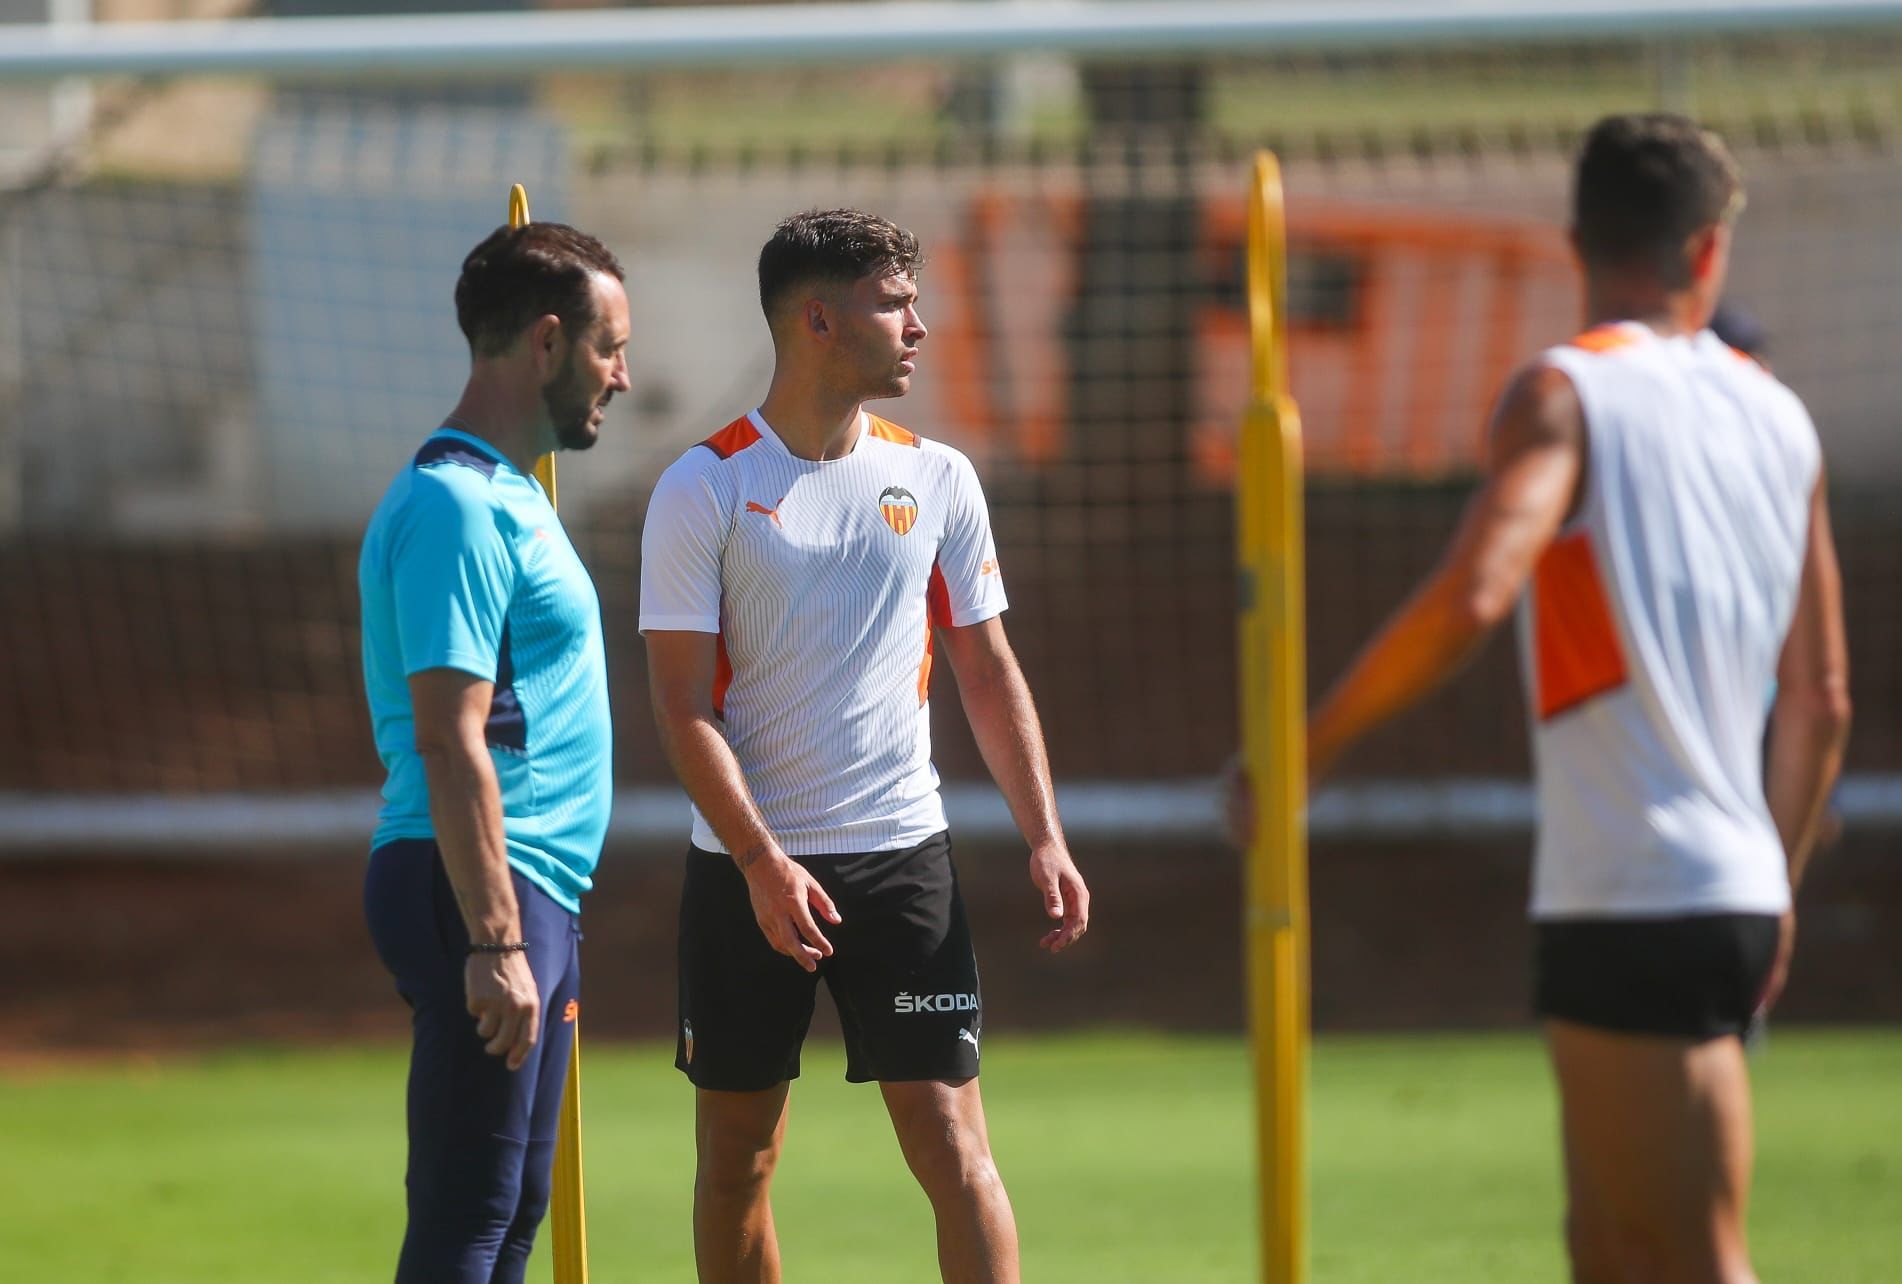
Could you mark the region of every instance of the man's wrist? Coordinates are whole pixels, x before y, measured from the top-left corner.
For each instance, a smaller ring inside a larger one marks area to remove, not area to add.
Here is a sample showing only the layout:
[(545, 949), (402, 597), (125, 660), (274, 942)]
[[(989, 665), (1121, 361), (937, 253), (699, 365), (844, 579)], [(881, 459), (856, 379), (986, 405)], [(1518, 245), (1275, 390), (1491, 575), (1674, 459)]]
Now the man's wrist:
[(770, 838), (762, 838), (752, 843), (734, 847), (731, 858), (742, 874), (749, 875), (757, 869), (769, 867), (787, 858)]
[(518, 909), (512, 905), (481, 906), (476, 913), (465, 914), (464, 924), (468, 941), (473, 945), (477, 943), (489, 944), (519, 942), (525, 937)]

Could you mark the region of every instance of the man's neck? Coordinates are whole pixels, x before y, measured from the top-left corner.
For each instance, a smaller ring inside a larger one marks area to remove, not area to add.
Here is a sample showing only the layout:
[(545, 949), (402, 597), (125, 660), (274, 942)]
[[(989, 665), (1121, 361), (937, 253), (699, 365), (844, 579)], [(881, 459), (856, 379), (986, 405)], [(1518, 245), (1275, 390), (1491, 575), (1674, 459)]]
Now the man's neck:
[(523, 406), (520, 394), (510, 395), (510, 389), (485, 378), (478, 372), (472, 374), (455, 408), (443, 421), (444, 425), (478, 438), (496, 449), (521, 473), (530, 475), (537, 460), (549, 448), (534, 406)]
[(772, 385), (760, 406), (760, 414), (794, 456), (813, 461), (835, 460), (850, 454), (856, 445), (862, 422), (862, 401), (835, 396), (815, 387), (799, 388), (776, 372)]
[(1587, 319), (1590, 327), (1626, 321), (1641, 323), (1663, 337), (1697, 333), (1707, 322), (1706, 311), (1694, 290), (1671, 291), (1612, 283), (1594, 283), (1588, 288)]

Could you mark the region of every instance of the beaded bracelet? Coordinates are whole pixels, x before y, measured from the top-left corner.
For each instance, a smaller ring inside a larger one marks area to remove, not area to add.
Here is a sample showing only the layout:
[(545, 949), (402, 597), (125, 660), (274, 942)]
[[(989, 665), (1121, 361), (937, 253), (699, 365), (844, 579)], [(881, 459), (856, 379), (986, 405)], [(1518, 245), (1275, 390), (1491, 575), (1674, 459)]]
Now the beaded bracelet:
[(526, 941), (514, 942), (471, 942), (467, 948), (471, 954), (503, 954), (526, 951), (529, 947)]

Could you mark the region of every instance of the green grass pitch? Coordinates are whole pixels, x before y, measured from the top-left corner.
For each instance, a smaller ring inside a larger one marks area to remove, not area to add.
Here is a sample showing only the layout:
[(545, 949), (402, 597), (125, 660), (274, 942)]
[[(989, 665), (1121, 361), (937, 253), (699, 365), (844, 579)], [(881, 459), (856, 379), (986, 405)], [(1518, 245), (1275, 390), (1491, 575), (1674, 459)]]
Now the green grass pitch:
[[(6, 1209), (6, 1277), (97, 1284), (293, 1283), (387, 1279), (400, 1226), (402, 1052), (378, 1049), (250, 1050), (142, 1065), (0, 1070), (0, 1208)], [(984, 1082), (996, 1149), (1020, 1218), (1027, 1280), (1240, 1282), (1252, 1278), (1247, 1061), (1238, 1039), (1105, 1033), (987, 1043)], [(1554, 1103), (1540, 1048), (1529, 1035), (1323, 1038), (1313, 1065), (1313, 1239), (1316, 1282), (1562, 1281)], [(1894, 1282), (1902, 1245), (1895, 1195), (1902, 1173), (1902, 1031), (1779, 1031), (1756, 1065), (1760, 1159), (1752, 1232), (1765, 1279)], [(820, 1049), (799, 1082), (775, 1201), (789, 1279), (843, 1283), (935, 1280), (928, 1210), (900, 1163), (875, 1091), (842, 1084), (838, 1056)], [(690, 1092), (659, 1047), (590, 1047), (584, 1067), (591, 1273), (599, 1281), (689, 1281)], [(545, 1247), (530, 1279), (548, 1280)]]

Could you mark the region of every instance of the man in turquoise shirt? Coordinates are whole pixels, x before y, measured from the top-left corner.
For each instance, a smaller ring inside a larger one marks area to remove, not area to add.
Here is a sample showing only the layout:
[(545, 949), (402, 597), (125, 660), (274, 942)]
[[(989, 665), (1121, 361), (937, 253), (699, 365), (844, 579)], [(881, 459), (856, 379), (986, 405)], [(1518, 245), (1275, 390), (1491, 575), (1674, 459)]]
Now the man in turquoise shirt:
[(540, 454), (592, 446), (613, 393), (627, 390), (628, 308), (620, 263), (599, 241), (558, 223), (495, 231), (466, 257), (456, 291), (458, 319), (472, 350), (472, 370), (458, 406), (394, 480), (367, 529), (359, 565), (365, 681), (379, 752), (388, 774), (365, 887), (366, 914), (376, 947), (414, 1013), (409, 1091), (408, 1226), (396, 1276), (400, 1284), (511, 1284), (520, 1280), (548, 1200), (560, 1105), (578, 1002), (578, 912), (605, 838), (612, 789), (611, 738), (599, 604), (591, 581), (531, 469)]

